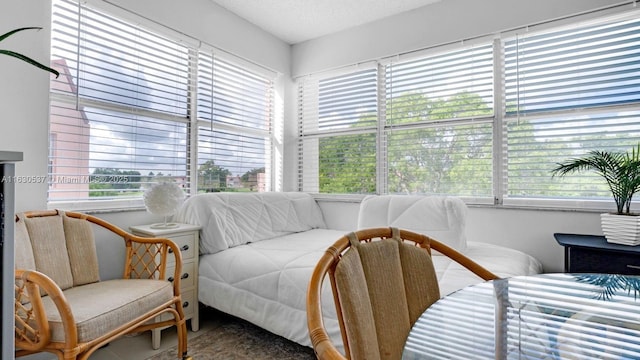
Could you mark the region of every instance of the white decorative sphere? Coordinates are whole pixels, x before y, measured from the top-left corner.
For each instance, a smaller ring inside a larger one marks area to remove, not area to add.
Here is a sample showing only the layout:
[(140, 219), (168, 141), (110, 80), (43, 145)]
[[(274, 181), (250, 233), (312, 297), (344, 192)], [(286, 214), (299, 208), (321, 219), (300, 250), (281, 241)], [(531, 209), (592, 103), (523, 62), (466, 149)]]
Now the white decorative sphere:
[(177, 211), (184, 201), (185, 193), (176, 183), (168, 182), (163, 182), (152, 185), (144, 194), (143, 198), (146, 209), (151, 213), (162, 216), (170, 216), (177, 212)]

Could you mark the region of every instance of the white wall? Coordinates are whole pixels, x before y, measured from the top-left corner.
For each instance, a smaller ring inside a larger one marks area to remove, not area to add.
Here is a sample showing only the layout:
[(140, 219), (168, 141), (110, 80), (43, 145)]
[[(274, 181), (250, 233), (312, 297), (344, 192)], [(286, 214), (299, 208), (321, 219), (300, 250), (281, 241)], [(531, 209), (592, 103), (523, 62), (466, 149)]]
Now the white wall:
[[(16, 175), (46, 175), (47, 170), (48, 122), (48, 91), (50, 74), (11, 57), (0, 55), (0, 149), (8, 151), (20, 151), (24, 153), (24, 161), (16, 164)], [(44, 63), (49, 61), (49, 39), (50, 9), (46, 2), (38, 1), (4, 0), (0, 14), (0, 34), (20, 27), (37, 26), (46, 28), (40, 31), (30, 30), (15, 34), (0, 43), (0, 48), (17, 51)], [(16, 209), (21, 210), (46, 208), (46, 199), (47, 183), (16, 184)]]
[(446, 43), (494, 33), (582, 12), (621, 2), (621, 0), (483, 0), (445, 0), (391, 17), (292, 46), (292, 76), (297, 76), (371, 60)]
[[(130, 11), (198, 39), (225, 51), (284, 74), (288, 76), (290, 68), (290, 48), (288, 44), (265, 32), (256, 26), (208, 0), (190, 0), (186, 1), (164, 0), (110, 0), (109, 2), (125, 8)], [(91, 2), (99, 4), (101, 0), (91, 0)]]

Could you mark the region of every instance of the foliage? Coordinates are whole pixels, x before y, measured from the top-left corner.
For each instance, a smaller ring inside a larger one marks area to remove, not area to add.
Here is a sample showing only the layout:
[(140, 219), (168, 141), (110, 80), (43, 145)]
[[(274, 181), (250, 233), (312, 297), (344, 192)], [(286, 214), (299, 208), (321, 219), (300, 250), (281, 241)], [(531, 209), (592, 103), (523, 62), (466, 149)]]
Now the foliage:
[(630, 214), (630, 207), (633, 196), (640, 188), (640, 142), (636, 148), (632, 148), (630, 152), (621, 152), (596, 150), (590, 151), (582, 157), (572, 158), (557, 164), (557, 167), (552, 170), (552, 175), (564, 176), (570, 173), (586, 171), (593, 171), (605, 180), (613, 197), (616, 204), (617, 214)]
[(246, 173), (241, 176), (241, 180), (246, 183), (251, 182), (253, 177), (254, 179), (258, 174), (266, 172), (265, 171), (265, 167), (260, 167), (262, 168), (258, 168), (247, 171)]
[[(31, 58), (19, 53), (10, 50), (0, 49), (0, 53), (5, 55), (17, 58), (39, 68), (50, 72), (56, 75), (56, 79), (59, 75), (59, 72), (54, 69), (47, 66), (36, 61)], [(25, 27), (21, 28), (15, 29), (4, 34), (0, 36), (0, 42), (3, 40), (16, 33), (25, 30), (32, 30), (30, 29), (40, 30), (40, 27)]]
[[(487, 115), (493, 111), (476, 94), (462, 92), (445, 99), (430, 99), (420, 92), (408, 92), (386, 100), (387, 126), (396, 128), (386, 132), (385, 143), (390, 144), (386, 155), (388, 192), (393, 193), (452, 193), (473, 195), (479, 193), (485, 195), (491, 194), (492, 167), (491, 150), (491, 131), (485, 131), (487, 124), (454, 125), (440, 124), (439, 120)], [(319, 138), (319, 189), (321, 193), (376, 193), (376, 135), (372, 130), (352, 135), (331, 136)], [(370, 125), (375, 114), (363, 114), (350, 128), (355, 130)]]
[[(145, 176), (141, 175), (138, 171), (128, 170), (123, 170), (112, 168), (96, 168), (89, 177), (90, 197), (112, 197), (135, 194), (136, 189), (141, 192), (145, 190), (144, 185), (153, 182), (171, 182), (175, 181), (175, 177), (170, 174), (165, 175), (161, 172), (155, 173), (151, 171)], [(218, 192), (222, 191), (229, 192), (249, 192), (257, 190), (258, 174), (266, 172), (264, 167), (249, 170), (240, 177), (243, 183), (241, 188), (231, 188), (227, 187), (227, 177), (231, 175), (231, 171), (215, 164), (213, 160), (209, 160), (202, 164), (198, 170), (198, 190), (206, 192)]]
[(640, 295), (640, 278), (633, 276), (629, 276), (618, 274), (578, 274), (573, 275), (578, 281), (596, 286), (598, 290), (594, 290), (595, 296), (598, 300), (612, 300), (617, 293), (621, 291), (630, 294), (633, 290), (634, 299), (638, 299)]
[(376, 189), (376, 170), (375, 137), (371, 134), (358, 134), (346, 136), (321, 138), (319, 142), (319, 180), (320, 192), (325, 193), (374, 193)]
[(265, 167), (253, 169), (248, 171), (240, 177), (244, 188), (247, 188), (254, 192), (257, 189), (259, 181), (259, 174), (265, 174)]
[(96, 168), (89, 177), (89, 185), (90, 191), (89, 195), (92, 197), (111, 196), (118, 196), (134, 190), (140, 189), (141, 175), (138, 171), (125, 171), (113, 168)]
[(210, 192), (225, 190), (226, 188), (226, 178), (232, 173), (227, 169), (223, 168), (215, 164), (213, 160), (209, 160), (202, 164), (201, 164), (198, 170), (198, 189)]

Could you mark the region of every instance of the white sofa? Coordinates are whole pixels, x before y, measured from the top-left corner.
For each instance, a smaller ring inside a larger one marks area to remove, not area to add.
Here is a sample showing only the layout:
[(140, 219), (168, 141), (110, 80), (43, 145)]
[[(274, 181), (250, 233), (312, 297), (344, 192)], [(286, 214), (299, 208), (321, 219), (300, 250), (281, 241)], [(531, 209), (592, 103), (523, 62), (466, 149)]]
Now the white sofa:
[[(303, 193), (222, 193), (202, 194), (189, 198), (175, 217), (178, 221), (202, 226), (200, 239), (199, 302), (249, 321), (274, 333), (301, 344), (311, 346), (306, 323), (306, 290), (312, 270), (325, 249), (348, 231), (326, 228), (321, 208), (310, 194)], [(451, 197), (387, 195), (365, 197), (360, 204), (356, 229), (393, 226), (427, 234), (454, 247), (501, 277), (542, 273), (541, 264), (533, 257), (516, 250), (484, 243), (466, 242), (465, 228), (467, 208), (461, 200)], [(483, 281), (446, 257), (434, 254), (434, 262), (443, 296), (458, 289)], [(323, 301), (326, 328), (335, 343), (341, 345), (341, 338), (328, 282)]]

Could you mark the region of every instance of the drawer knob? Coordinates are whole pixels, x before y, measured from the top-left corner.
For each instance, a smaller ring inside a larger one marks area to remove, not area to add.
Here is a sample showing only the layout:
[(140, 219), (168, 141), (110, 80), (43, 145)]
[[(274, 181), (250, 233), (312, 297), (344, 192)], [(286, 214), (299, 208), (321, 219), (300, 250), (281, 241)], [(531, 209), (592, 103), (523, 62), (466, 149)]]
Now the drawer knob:
[(185, 301), (182, 306), (184, 307), (182, 308), (185, 308), (189, 306), (189, 302), (187, 301)]
[[(189, 245), (187, 244), (183, 246), (180, 249), (180, 251), (185, 251), (189, 249)], [(170, 248), (168, 251), (169, 253), (173, 253), (173, 249)]]
[[(189, 276), (189, 274), (187, 273), (185, 273), (179, 278), (183, 279), (187, 279)], [(170, 282), (173, 282), (174, 281), (174, 277), (169, 277), (167, 280)]]

